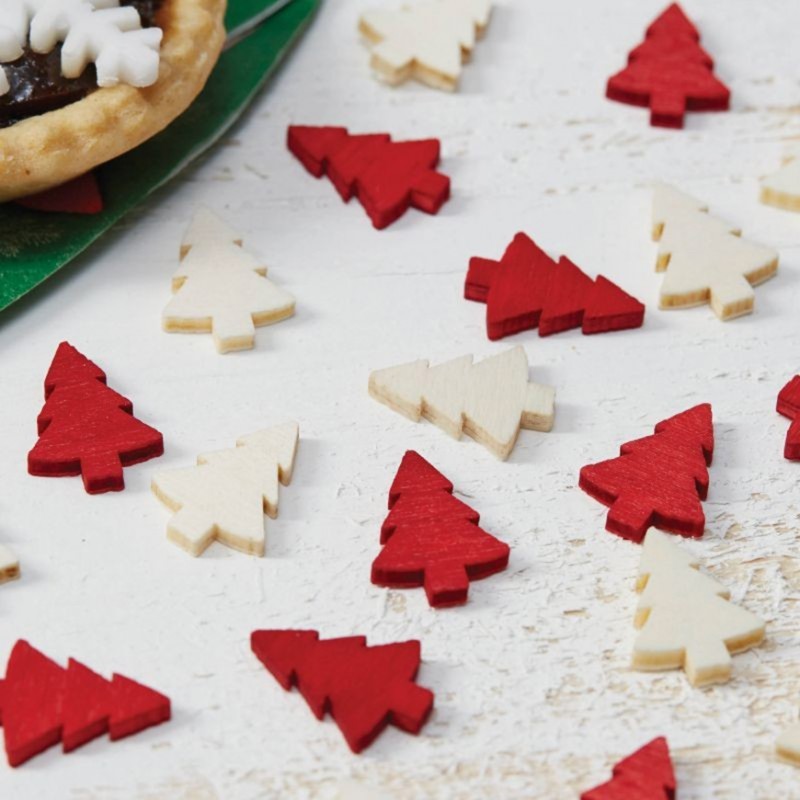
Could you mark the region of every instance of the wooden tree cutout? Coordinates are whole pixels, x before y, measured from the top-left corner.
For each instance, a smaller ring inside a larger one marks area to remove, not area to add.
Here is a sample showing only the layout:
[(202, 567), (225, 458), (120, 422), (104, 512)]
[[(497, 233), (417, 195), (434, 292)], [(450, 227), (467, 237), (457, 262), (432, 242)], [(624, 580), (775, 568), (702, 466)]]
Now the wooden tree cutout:
[(218, 352), (223, 353), (254, 348), (256, 327), (272, 324), (290, 318), (295, 312), (295, 298), (266, 278), (267, 268), (241, 247), (241, 238), (207, 209), (199, 209), (181, 245), (181, 263), (172, 280), (173, 296), (162, 314), (163, 329), (169, 332), (200, 333), (211, 332)]
[(420, 663), (420, 642), (415, 640), (376, 646), (367, 646), (366, 637), (357, 636), (320, 641), (318, 632), (307, 630), (259, 630), (251, 634), (251, 647), (255, 655), (287, 691), (295, 684), (317, 718), (321, 720), (327, 711), (331, 714), (353, 752), (358, 753), (367, 748), (390, 722), (402, 730), (417, 734), (433, 708), (433, 692), (414, 684)]
[[(199, 206), (195, 211), (189, 226), (186, 230), (180, 248), (180, 260), (183, 261), (193, 247), (210, 247), (227, 244), (232, 244), (243, 247), (243, 237), (216, 214), (204, 206)], [(173, 279), (173, 289), (179, 289), (187, 276), (179, 270)], [(266, 266), (258, 265), (250, 267), (263, 276), (267, 274)], [(255, 260), (251, 257), (247, 263), (254, 264)]]
[(663, 736), (653, 740), (614, 766), (612, 779), (608, 782), (582, 793), (581, 800), (675, 800), (677, 786), (667, 741)]
[(464, 432), (485, 446), (499, 458), (505, 460), (511, 453), (521, 428), (548, 432), (553, 426), (555, 392), (553, 388), (528, 381), (528, 362), (524, 348), (518, 347), (474, 364), (470, 354), (431, 368), (427, 359), (372, 372), (369, 381), (369, 392), (372, 397), (416, 422), (423, 416), (456, 439)]
[(639, 327), (643, 324), (645, 306), (601, 275), (594, 282), (565, 256), (556, 263), (524, 233), (518, 233), (499, 262), (481, 258), (471, 258), (465, 285), (465, 298), (487, 304), (487, 332), (489, 339), (495, 340), (537, 327), (541, 337), (575, 328), (582, 328), (584, 335)]
[(711, 405), (702, 404), (659, 423), (654, 435), (621, 445), (619, 457), (581, 468), (579, 487), (600, 502), (610, 507), (606, 522), (606, 530), (640, 543), (651, 525), (685, 536), (701, 537), (704, 531), (705, 517), (700, 500), (706, 498), (709, 484), (708, 466), (711, 462), (714, 445)]
[(713, 73), (713, 60), (699, 45), (699, 33), (677, 3), (672, 3), (648, 28), (645, 41), (629, 54), (627, 66), (608, 80), (606, 95), (609, 99), (637, 106), (649, 107), (651, 111), (650, 125), (682, 129), (686, 111), (720, 111), (729, 109), (730, 91)]
[(28, 455), (28, 471), (35, 476), (63, 476), (82, 475), (86, 491), (91, 494), (109, 491), (121, 491), (124, 487), (123, 468), (164, 454), (162, 434), (133, 417), (132, 402), (106, 386), (106, 377), (101, 369), (65, 341), (59, 345), (45, 380), (45, 403), (37, 419), (39, 439)]
[(65, 754), (107, 733), (115, 741), (171, 719), (171, 706), (168, 698), (117, 673), (110, 682), (71, 658), (66, 670), (20, 639), (12, 649), (4, 680), (0, 682), (0, 719), (5, 735), (5, 747), (10, 765), (16, 767), (61, 741)]
[(278, 512), (279, 484), (288, 485), (291, 481), (299, 434), (298, 424), (291, 422), (244, 436), (237, 440), (236, 448), (198, 455), (197, 466), (156, 473), (152, 481), (153, 492), (174, 513), (168, 524), (167, 537), (195, 557), (201, 555), (214, 540), (245, 553), (261, 556), (265, 553), (264, 513), (275, 519)]
[(795, 145), (786, 155), (780, 168), (774, 173), (762, 179), (761, 199), (763, 203), (794, 212), (800, 212), (800, 146)]
[(776, 752), (781, 759), (796, 766), (800, 766), (800, 724), (795, 724), (791, 726), (780, 735), (776, 743)]
[(424, 586), (429, 604), (433, 607), (445, 607), (466, 603), (470, 580), (481, 579), (504, 569), (508, 563), (510, 547), (478, 527), (479, 514), (452, 495), (453, 486), (447, 479), (415, 451), (408, 451), (404, 456), (390, 491), (390, 512), (382, 525), (381, 542), (384, 547), (373, 563), (371, 580), (376, 585), (400, 588)]
[(0, 584), (8, 582), (19, 578), (20, 574), (20, 568), (19, 561), (12, 551), (4, 545), (0, 545)]
[(784, 457), (789, 460), (800, 461), (800, 375), (792, 378), (779, 394), (777, 404), (777, 411), (792, 421), (786, 436), (784, 451)]
[(753, 244), (741, 238), (739, 230), (709, 215), (707, 205), (668, 186), (657, 185), (654, 192), (653, 238), (659, 241), (656, 271), (667, 271), (661, 288), (660, 303), (664, 309), (709, 304), (719, 319), (726, 320), (753, 312), (754, 303), (753, 287), (767, 280), (777, 272), (779, 255), (775, 250)]
[(651, 529), (644, 540), (637, 588), (641, 593), (634, 624), (640, 630), (634, 645), (633, 669), (648, 671), (683, 668), (691, 684), (697, 686), (728, 681), (731, 674), (731, 654), (741, 652), (759, 644), (764, 639), (765, 623), (752, 613), (729, 602), (730, 592), (709, 576), (698, 571), (698, 561), (680, 548), (665, 533)]
[(477, 39), (483, 35), (489, 23), (492, 5), (490, 0), (427, 0), (398, 10), (376, 9), (362, 14), (359, 23), (359, 30), (372, 45), (371, 67), (379, 77), (391, 85), (397, 85), (413, 78), (435, 88), (451, 91), (457, 89), (463, 62), (469, 58)]
[(356, 196), (377, 229), (383, 229), (397, 220), (411, 207), (435, 215), (450, 196), (450, 178), (434, 170), (440, 159), (440, 142), (435, 139), (393, 142), (388, 134), (351, 135), (345, 128), (328, 127), (289, 126), (288, 147), (311, 174), (320, 179), (326, 173), (344, 202)]

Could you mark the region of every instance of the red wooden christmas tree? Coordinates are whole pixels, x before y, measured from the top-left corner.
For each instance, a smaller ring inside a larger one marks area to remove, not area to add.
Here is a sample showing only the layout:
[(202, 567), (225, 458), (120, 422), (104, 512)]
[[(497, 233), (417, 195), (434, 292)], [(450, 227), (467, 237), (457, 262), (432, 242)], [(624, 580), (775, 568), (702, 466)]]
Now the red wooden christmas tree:
[(111, 740), (118, 740), (170, 719), (171, 709), (169, 698), (116, 673), (109, 682), (72, 658), (65, 670), (21, 639), (13, 648), (7, 666), (5, 679), (0, 682), (0, 723), (4, 730), (5, 746), (9, 762), (14, 767), (62, 741), (63, 752), (69, 752), (108, 732)]
[(30, 209), (47, 212), (66, 213), (88, 215), (100, 213), (104, 207), (103, 201), (98, 182), (94, 174), (90, 172), (61, 185), (45, 191), (15, 200), (17, 204)]
[(159, 456), (163, 453), (163, 442), (161, 434), (134, 417), (131, 401), (105, 386), (106, 378), (102, 370), (65, 341), (59, 346), (45, 380), (45, 403), (37, 419), (40, 437), (28, 456), (28, 468), (31, 475), (48, 476), (82, 475), (86, 492), (93, 493), (122, 490), (124, 486), (123, 467)]
[(667, 741), (664, 737), (658, 737), (615, 765), (613, 769), (613, 778), (608, 782), (583, 793), (580, 800), (674, 800), (677, 787)]
[(389, 723), (405, 731), (417, 734), (433, 708), (433, 693), (414, 684), (420, 661), (420, 643), (416, 640), (377, 646), (367, 646), (365, 636), (320, 640), (316, 630), (262, 630), (251, 633), (252, 651), (287, 691), (295, 684), (317, 718), (322, 720), (327, 710), (334, 719), (352, 750), (357, 753), (368, 747)]
[(638, 327), (643, 325), (645, 306), (601, 275), (594, 281), (565, 256), (555, 262), (524, 233), (518, 233), (499, 262), (477, 257), (471, 259), (465, 285), (465, 295), (467, 299), (487, 304), (487, 334), (493, 340), (538, 327), (540, 337), (575, 328), (582, 328), (584, 335)]
[(777, 407), (778, 412), (792, 421), (786, 436), (784, 454), (785, 458), (791, 460), (800, 460), (800, 376), (795, 376), (781, 391), (778, 396)]
[(431, 215), (437, 213), (450, 194), (450, 178), (434, 170), (440, 159), (440, 142), (435, 139), (399, 142), (392, 142), (389, 134), (350, 135), (345, 128), (328, 127), (289, 126), (288, 147), (310, 173), (319, 178), (326, 173), (343, 199), (347, 202), (354, 196), (358, 198), (376, 228), (382, 229), (394, 222), (412, 206)]
[(705, 517), (700, 500), (706, 498), (709, 484), (708, 466), (712, 461), (714, 442), (711, 405), (701, 404), (658, 424), (654, 435), (622, 445), (619, 457), (582, 468), (580, 475), (580, 487), (597, 500), (610, 507), (606, 523), (606, 529), (623, 537), (640, 543), (649, 527), (653, 526), (686, 536), (701, 537), (704, 531)]
[(595, 334), (641, 327), (644, 320), (645, 306), (602, 275), (598, 275), (584, 306), (582, 321), (582, 330), (584, 334)]
[(701, 33), (688, 17), (678, 3), (672, 3), (647, 27), (646, 38), (659, 40), (673, 38), (679, 38), (699, 42)]
[(651, 125), (675, 128), (683, 127), (685, 111), (705, 111), (728, 110), (731, 92), (713, 73), (713, 60), (699, 45), (699, 33), (677, 3), (673, 3), (648, 28), (645, 41), (630, 53), (627, 66), (608, 80), (607, 97), (615, 101), (651, 108)]
[(448, 479), (414, 451), (408, 451), (404, 456), (390, 491), (389, 503), (390, 511), (382, 526), (381, 541), (384, 547), (373, 563), (371, 579), (376, 585), (403, 588), (424, 586), (428, 601), (432, 607), (443, 607), (466, 603), (470, 580), (481, 579), (504, 569), (508, 565), (509, 547), (478, 527), (479, 514), (452, 495), (453, 486)]

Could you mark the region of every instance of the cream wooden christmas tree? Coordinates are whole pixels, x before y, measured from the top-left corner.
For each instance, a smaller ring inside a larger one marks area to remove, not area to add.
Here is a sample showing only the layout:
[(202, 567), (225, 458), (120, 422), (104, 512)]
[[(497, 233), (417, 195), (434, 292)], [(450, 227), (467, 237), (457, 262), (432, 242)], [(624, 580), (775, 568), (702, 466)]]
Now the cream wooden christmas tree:
[(20, 573), (19, 561), (10, 549), (0, 544), (0, 584), (13, 580), (19, 577)]
[(800, 145), (796, 145), (787, 152), (784, 158), (783, 163), (779, 170), (763, 179), (762, 184), (761, 198), (762, 202), (790, 211), (800, 212)]
[(637, 588), (641, 593), (635, 619), (635, 626), (641, 629), (634, 646), (633, 668), (644, 671), (683, 668), (690, 682), (696, 686), (728, 681), (731, 673), (731, 653), (741, 652), (760, 643), (764, 637), (765, 623), (752, 613), (729, 602), (730, 595), (727, 589), (709, 576), (698, 571), (698, 561), (677, 545), (670, 536), (656, 529), (649, 529), (644, 541)]
[(378, 9), (363, 13), (359, 23), (360, 32), (373, 44), (371, 65), (379, 76), (393, 86), (413, 78), (436, 88), (452, 91), (457, 88), (463, 62), (469, 58), (478, 37), (486, 30), (491, 12), (491, 0), (427, 0), (402, 7), (398, 10)]
[(778, 269), (778, 253), (772, 249), (753, 244), (741, 238), (739, 229), (707, 214), (708, 207), (700, 201), (669, 186), (657, 185), (654, 190), (653, 211), (653, 236), (659, 243), (656, 271), (666, 271), (660, 294), (661, 308), (687, 307), (709, 303), (720, 319), (726, 320), (752, 312), (754, 303), (753, 287), (773, 276)]
[(424, 417), (455, 438), (460, 438), (463, 431), (504, 460), (512, 451), (520, 428), (549, 432), (554, 422), (554, 388), (528, 381), (528, 361), (524, 348), (518, 347), (474, 364), (472, 355), (463, 356), (434, 367), (424, 360), (373, 372), (369, 381), (369, 393), (376, 399), (415, 421)]
[(776, 743), (776, 751), (780, 758), (793, 764), (800, 766), (800, 724), (795, 724), (781, 734)]
[(157, 497), (174, 512), (167, 529), (168, 538), (195, 556), (200, 555), (215, 539), (228, 546), (246, 553), (262, 556), (265, 550), (264, 513), (273, 518), (277, 516), (279, 496), (279, 482), (287, 486), (291, 480), (300, 429), (296, 423), (287, 423), (242, 437), (236, 443), (236, 448), (209, 453), (198, 457), (197, 466), (157, 473), (152, 480), (152, 488)]
[[(194, 246), (206, 246), (226, 243), (235, 244), (241, 247), (243, 243), (243, 239), (240, 233), (231, 228), (226, 222), (205, 206), (200, 206), (196, 210), (191, 222), (184, 235), (181, 245), (180, 254), (181, 261)], [(266, 276), (266, 267), (261, 266), (258, 273)]]
[(295, 301), (292, 295), (278, 287), (265, 277), (268, 269), (240, 246), (241, 238), (223, 222), (206, 209), (199, 209), (181, 247), (182, 261), (172, 280), (173, 296), (163, 313), (163, 328), (169, 332), (211, 332), (218, 351), (224, 353), (254, 347), (255, 327), (280, 321), (294, 315)]

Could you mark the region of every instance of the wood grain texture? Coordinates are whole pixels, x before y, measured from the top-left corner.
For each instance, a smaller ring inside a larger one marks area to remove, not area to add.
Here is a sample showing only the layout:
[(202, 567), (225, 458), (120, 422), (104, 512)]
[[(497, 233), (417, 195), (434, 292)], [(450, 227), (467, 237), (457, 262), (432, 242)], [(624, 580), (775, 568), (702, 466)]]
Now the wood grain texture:
[(436, 88), (451, 91), (457, 89), (463, 61), (468, 60), (478, 38), (485, 32), (490, 20), (492, 3), (488, 0), (434, 0), (420, 3), (398, 5), (394, 8), (374, 8), (364, 13), (359, 20), (359, 30), (373, 46), (370, 63), (377, 76), (391, 85), (398, 85), (412, 78)]
[(712, 411), (710, 404), (701, 404), (657, 423), (653, 434), (622, 444), (617, 457), (581, 467), (579, 487), (592, 497), (610, 508), (606, 521), (606, 530), (640, 544), (650, 526), (685, 536), (701, 537), (704, 533), (706, 520), (701, 501), (706, 499), (709, 486), (709, 472), (714, 446)]
[[(800, 10), (782, 0), (763, 1), (695, 0), (686, 4), (733, 97), (726, 114), (689, 114), (684, 131), (652, 129), (643, 111), (604, 99), (604, 83), (664, 4), (663, 0), (563, 1), (546, 7), (528, 0), (500, 1), (454, 96), (411, 83), (394, 90), (375, 82), (353, 29), (368, 0), (330, 0), (287, 68), (220, 149), (133, 216), (96, 250), (0, 321), (4, 412), (0, 417), (0, 540), (14, 549), (30, 576), (0, 589), (0, 653), (25, 634), (62, 664), (73, 651), (103, 675), (119, 669), (172, 697), (174, 720), (118, 746), (98, 741), (70, 757), (45, 753), (27, 770), (0, 770), (0, 797), (93, 800), (258, 800), (272, 796), (329, 799), (350, 776), (405, 798), (567, 800), (608, 779), (614, 762), (656, 736), (668, 736), (682, 800), (764, 800), (796, 795), (799, 772), (774, 756), (777, 736), (797, 720), (800, 703), (800, 510), (798, 465), (782, 458), (787, 421), (774, 411), (778, 391), (798, 371), (797, 310), (800, 299), (800, 217), (759, 203), (759, 177), (773, 171), (799, 127), (797, 36)], [(640, 674), (629, 670), (640, 548), (603, 531), (606, 509), (577, 490), (577, 473), (678, 410), (706, 400), (714, 405), (717, 440), (704, 539), (682, 543), (739, 603), (768, 621), (766, 643), (736, 658), (735, 676), (725, 685), (696, 691), (680, 673)], [(419, 738), (388, 729), (361, 757), (352, 756), (332, 722), (318, 723), (296, 696), (264, 690), (270, 679), (248, 650), (250, 630), (284, 627), (318, 629), (327, 637), (366, 634), (371, 644), (419, 638), (424, 646), (419, 681), (436, 693), (436, 708)], [(70, 481), (43, 481), (23, 472), (44, 367), (62, 337), (79, 342), (131, 393), (142, 419), (157, 420), (169, 446), (161, 461), (128, 468), (125, 493), (89, 498)], [(512, 546), (508, 570), (470, 587), (470, 605), (443, 615), (430, 609), (422, 592), (388, 592), (369, 583), (369, 569), (395, 466), (408, 448), (415, 448), (458, 484), (458, 497), (481, 511), (482, 524)], [(558, 386), (560, 408), (551, 434), (523, 434), (508, 462), (498, 462), (475, 444), (454, 442), (430, 424), (414, 425), (371, 400), (364, 389), (370, 370), (424, 356), (436, 364), (457, 353), (496, 353), (523, 343), (538, 380)], [(164, 538), (165, 511), (148, 494), (152, 472), (190, 464), (198, 452), (229, 447), (241, 431), (256, 430), (296, 418), (303, 431), (292, 488), (283, 495), (265, 559), (244, 558), (214, 544), (202, 560), (188, 558)], [(268, 254), (276, 282), (303, 300), (296, 317), (271, 329), (265, 348), (217, 359), (203, 337), (170, 337), (157, 326), (185, 222), (202, 202), (233, 223), (256, 253)], [(487, 343), (482, 309), (462, 299), (464, 275), (471, 255), (500, 253), (516, 231), (531, 229), (547, 252), (565, 252), (590, 275), (603, 273), (649, 306), (643, 329), (604, 337), (571, 333)], [(755, 314), (721, 325), (708, 307), (661, 313), (649, 225), (654, 178), (679, 186), (781, 253), (781, 276), (759, 288)], [(453, 178), (453, 198), (434, 219), (412, 210), (389, 230), (374, 232), (357, 204), (344, 205), (329, 184), (312, 180), (285, 149), (286, 126), (311, 121), (411, 138), (433, 130), (443, 143), (443, 169)]]
[(416, 422), (423, 417), (456, 439), (466, 434), (485, 447), (501, 460), (506, 460), (514, 447), (521, 429), (548, 432), (553, 427), (555, 389), (529, 380), (529, 366), (525, 350), (520, 346), (474, 363), (472, 355), (461, 356), (433, 366), (426, 359), (377, 370), (370, 374), (368, 388), (371, 397)]

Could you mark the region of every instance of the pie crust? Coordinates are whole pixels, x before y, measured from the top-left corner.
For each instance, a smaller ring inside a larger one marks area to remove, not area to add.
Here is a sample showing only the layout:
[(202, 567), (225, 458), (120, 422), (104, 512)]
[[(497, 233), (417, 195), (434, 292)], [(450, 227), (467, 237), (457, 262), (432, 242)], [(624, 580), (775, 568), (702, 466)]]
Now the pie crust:
[(154, 85), (141, 89), (126, 85), (97, 89), (82, 99), (59, 109), (26, 119), (0, 130), (0, 202), (35, 193), (68, 181), (134, 148), (163, 129), (186, 109), (203, 88), (223, 46), (225, 35), (223, 20), (227, 0), (165, 0), (155, 19), (164, 32), (160, 53), (159, 79)]

